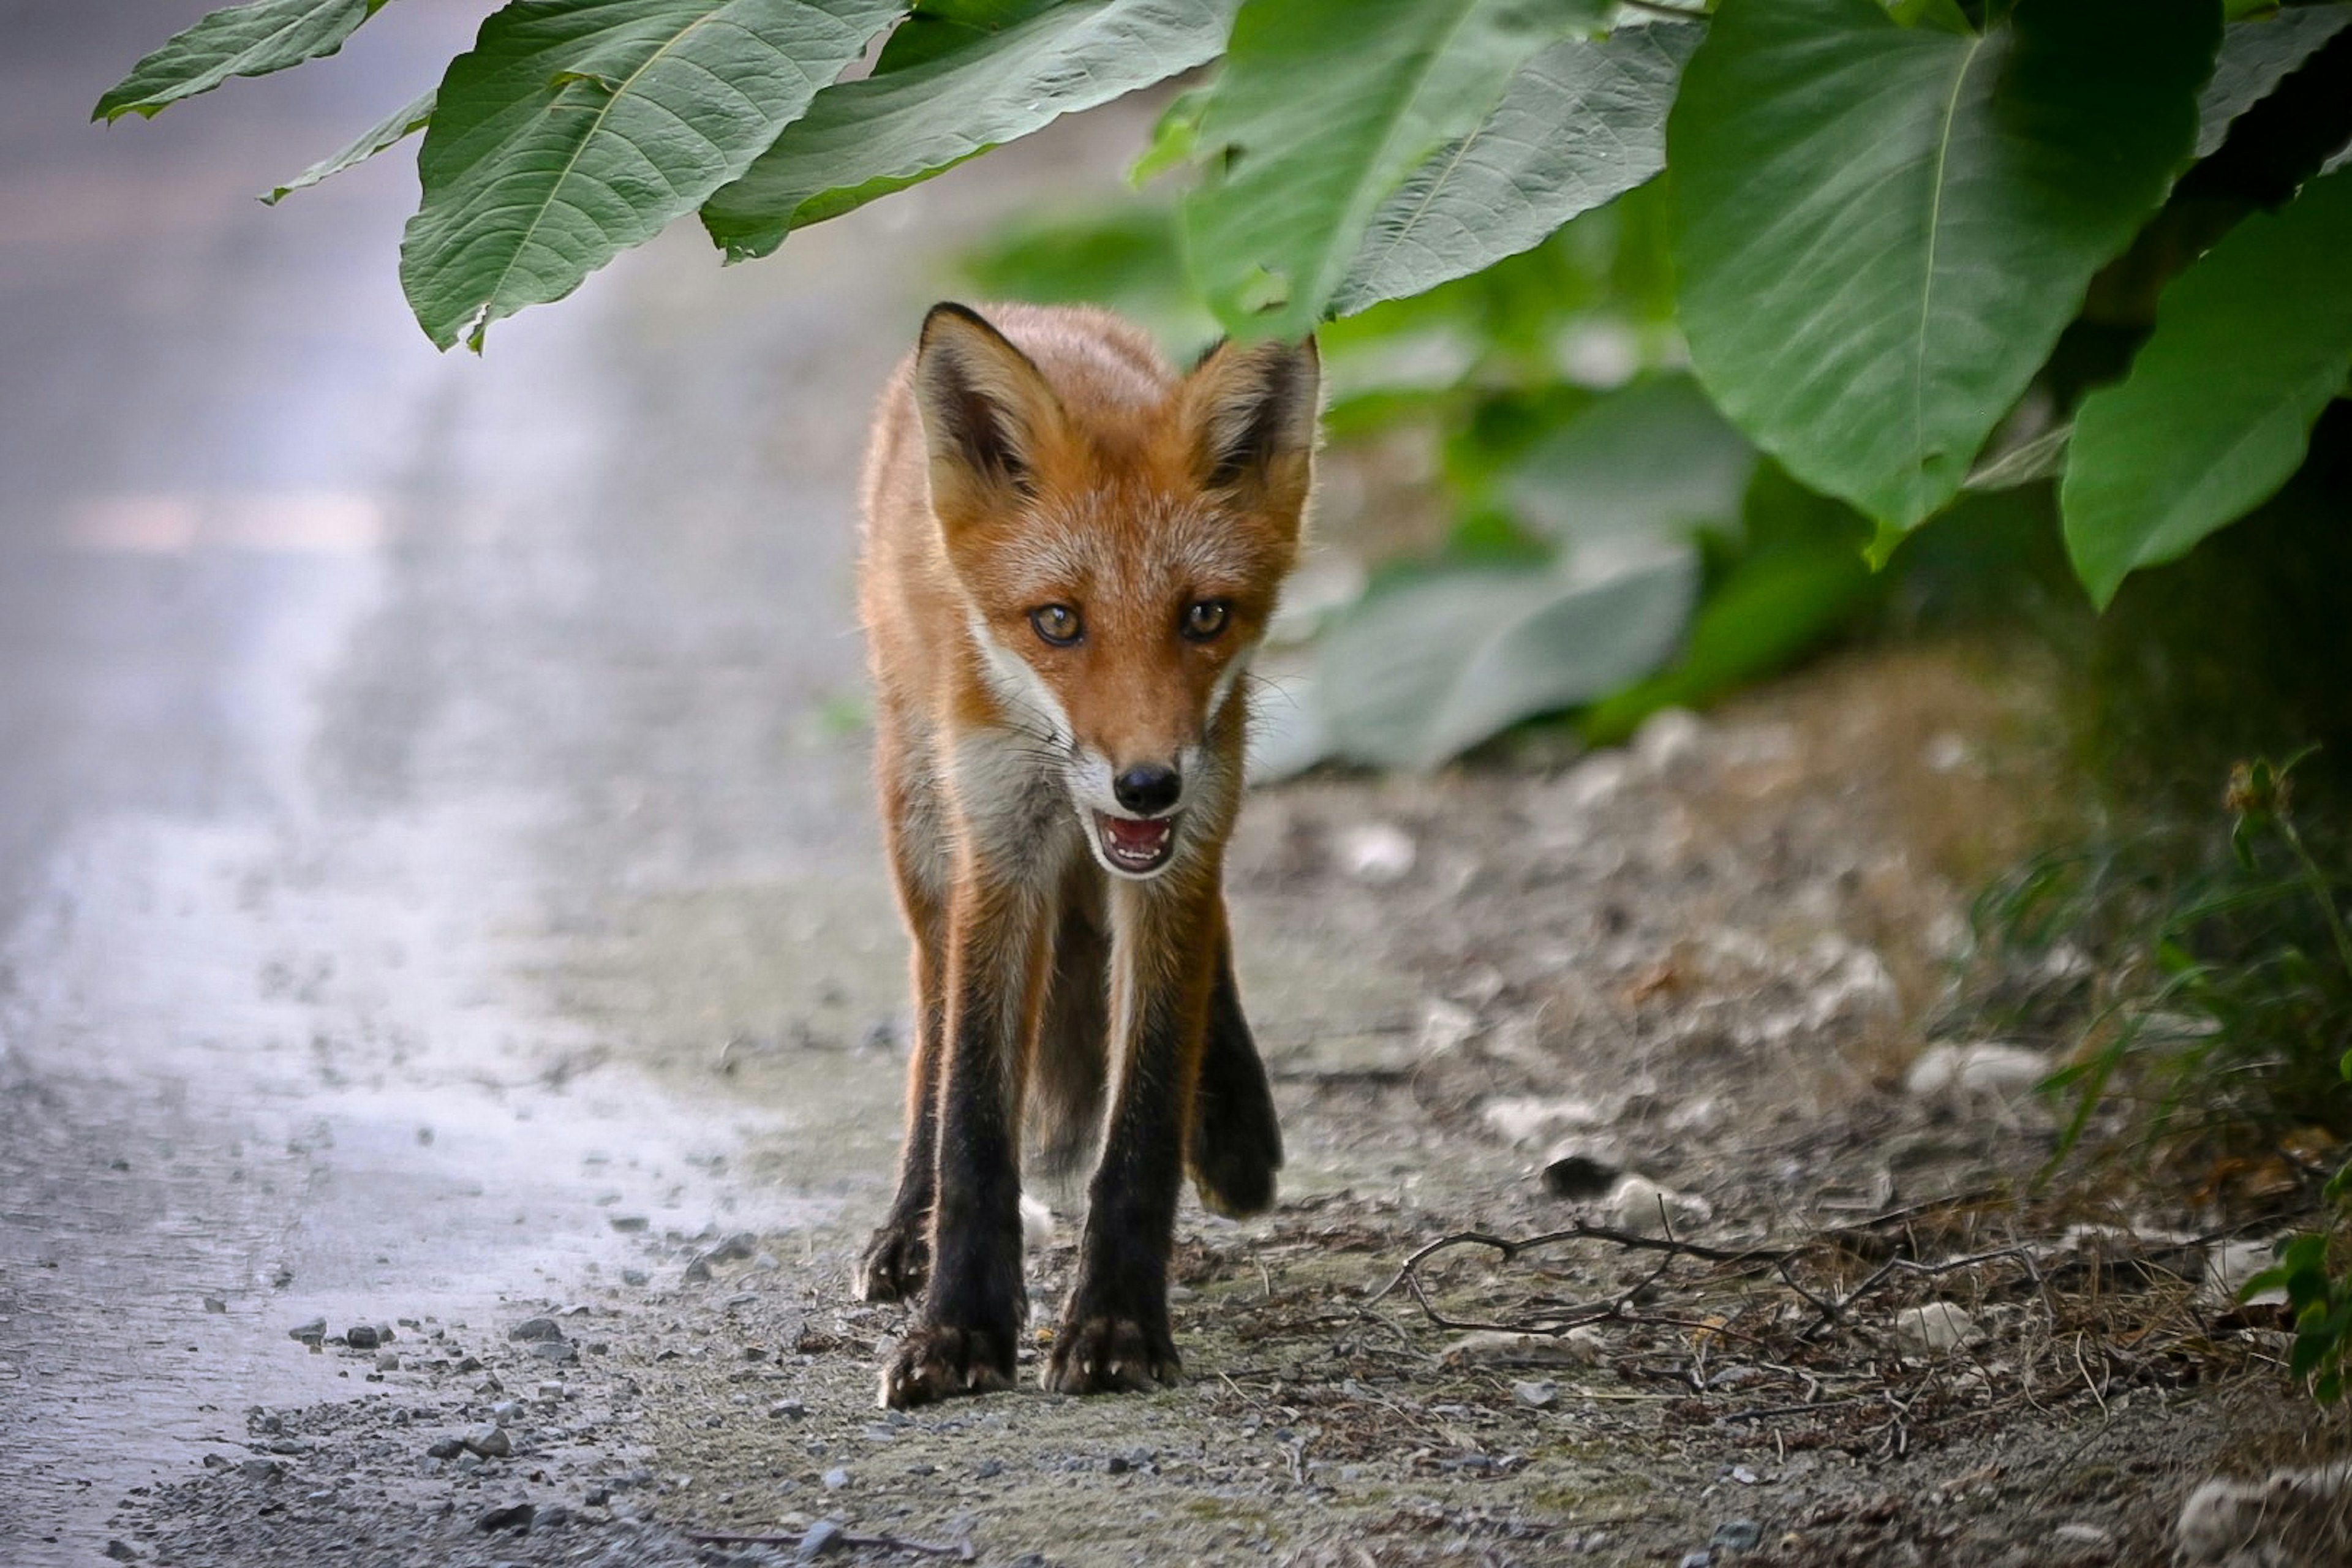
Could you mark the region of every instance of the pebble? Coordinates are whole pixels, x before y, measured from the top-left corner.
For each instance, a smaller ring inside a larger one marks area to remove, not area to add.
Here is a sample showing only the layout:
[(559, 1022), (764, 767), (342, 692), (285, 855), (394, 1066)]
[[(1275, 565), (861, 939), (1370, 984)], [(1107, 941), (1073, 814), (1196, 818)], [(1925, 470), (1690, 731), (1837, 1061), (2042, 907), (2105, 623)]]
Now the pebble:
[(322, 1315), (298, 1325), (289, 1331), (289, 1337), (299, 1342), (316, 1344), (322, 1341), (326, 1332), (326, 1321)]
[(477, 1522), (477, 1529), (485, 1534), (511, 1530), (527, 1533), (535, 1521), (537, 1510), (534, 1505), (526, 1500), (492, 1509), (480, 1516)]
[(974, 1473), (975, 1479), (992, 1479), (1002, 1474), (1005, 1468), (1002, 1461), (994, 1458), (989, 1458), (982, 1461), (976, 1468)]
[(135, 1547), (119, 1539), (110, 1539), (103, 1550), (104, 1555), (116, 1561), (128, 1563), (138, 1560), (141, 1554)]
[(392, 1372), (399, 1370), (401, 1363), (398, 1352), (387, 1350), (380, 1352), (375, 1361), (375, 1369), (380, 1372)]
[(752, 1233), (747, 1231), (731, 1234), (704, 1255), (710, 1261), (716, 1263), (740, 1261), (751, 1258), (759, 1251), (757, 1237)]
[(207, 1295), (203, 1298), (203, 1304), (205, 1311), (209, 1314), (225, 1314), (227, 1310), (227, 1302), (224, 1297)]
[(1417, 858), (1417, 847), (1412, 837), (1397, 826), (1384, 822), (1370, 822), (1349, 829), (1340, 836), (1337, 849), (1339, 862), (1349, 876), (1370, 886), (1386, 886), (1401, 880), (1412, 871)]
[(345, 1342), (350, 1348), (356, 1351), (375, 1350), (388, 1336), (378, 1326), (368, 1324), (356, 1324), (346, 1330)]
[(1906, 1089), (1916, 1098), (1928, 1099), (1940, 1097), (2018, 1099), (2027, 1095), (2053, 1069), (2044, 1054), (2023, 1047), (1999, 1042), (1958, 1045), (1942, 1043), (1929, 1047), (1913, 1064), (1906, 1077)]
[(846, 1543), (845, 1531), (839, 1523), (831, 1520), (820, 1520), (810, 1526), (803, 1537), (796, 1551), (796, 1560), (806, 1562), (845, 1547)]
[(847, 1489), (852, 1483), (850, 1473), (845, 1468), (837, 1467), (827, 1470), (821, 1477), (822, 1484), (830, 1491), (836, 1491)]
[(465, 1450), (465, 1442), (460, 1437), (449, 1436), (438, 1439), (427, 1447), (426, 1454), (429, 1458), (443, 1460), (453, 1459)]
[(532, 1354), (542, 1360), (561, 1364), (575, 1363), (579, 1355), (578, 1346), (569, 1342), (559, 1340), (544, 1340), (532, 1342), (530, 1347)]
[(251, 1458), (241, 1462), (238, 1468), (246, 1479), (257, 1481), (275, 1481), (283, 1476), (289, 1468), (284, 1459), (273, 1458)]
[(613, 1230), (625, 1234), (644, 1232), (648, 1228), (649, 1220), (646, 1215), (635, 1214), (616, 1214), (608, 1216), (608, 1223)]
[(625, 1268), (622, 1271), (623, 1284), (633, 1287), (643, 1287), (649, 1283), (651, 1278), (647, 1270), (635, 1268)]
[(1761, 1542), (1761, 1526), (1756, 1521), (1744, 1519), (1737, 1519), (1724, 1521), (1716, 1528), (1710, 1542), (1711, 1548), (1740, 1552), (1755, 1551)]
[(706, 1283), (711, 1279), (711, 1270), (706, 1257), (698, 1255), (686, 1265), (682, 1272), (681, 1279), (685, 1283)]
[(2105, 1545), (2112, 1540), (2111, 1532), (2097, 1525), (2085, 1522), (2070, 1522), (2058, 1525), (2053, 1532), (2054, 1539), (2072, 1544), (2087, 1545)]
[(483, 1423), (470, 1429), (463, 1437), (463, 1447), (485, 1458), (507, 1458), (512, 1453), (511, 1441), (506, 1431), (495, 1423)]
[(558, 1341), (563, 1338), (560, 1326), (551, 1317), (536, 1317), (525, 1321), (509, 1330), (509, 1340), (526, 1342)]
[(493, 1421), (501, 1424), (520, 1418), (524, 1410), (520, 1401), (503, 1400), (493, 1405), (490, 1412)]
[(1709, 1213), (1702, 1199), (1670, 1191), (1637, 1173), (1622, 1176), (1612, 1189), (1606, 1204), (1611, 1220), (1617, 1227), (1641, 1236), (1664, 1235), (1670, 1222), (1677, 1231), (1686, 1225), (1704, 1221)]
[(1523, 1380), (1513, 1384), (1513, 1395), (1517, 1404), (1528, 1408), (1541, 1410), (1550, 1408), (1557, 1403), (1559, 1391), (1557, 1384), (1549, 1381)]
[(1956, 1348), (1977, 1333), (1977, 1327), (1971, 1316), (1955, 1304), (1937, 1300), (1922, 1306), (1906, 1309), (1895, 1315), (1895, 1331), (1911, 1350), (1943, 1353)]
[(768, 1414), (772, 1418), (796, 1420), (802, 1419), (807, 1415), (803, 1404), (797, 1399), (781, 1399), (769, 1405)]

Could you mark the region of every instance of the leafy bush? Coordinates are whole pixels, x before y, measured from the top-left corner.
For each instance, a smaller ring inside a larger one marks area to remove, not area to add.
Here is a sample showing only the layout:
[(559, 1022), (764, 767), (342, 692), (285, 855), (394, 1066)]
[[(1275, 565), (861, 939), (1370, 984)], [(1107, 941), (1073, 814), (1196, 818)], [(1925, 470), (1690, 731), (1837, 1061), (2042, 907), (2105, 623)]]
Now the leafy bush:
[[(1581, 407), (1517, 471), (1565, 475), (1556, 508), (1496, 492), (1550, 548), (1539, 569), (1487, 563), (1370, 599), (1333, 637), (1365, 679), (1304, 709), (1328, 747), (1378, 763), (1430, 763), (1528, 713), (1600, 701), (1594, 732), (1618, 733), (1649, 704), (1696, 698), (1811, 641), (1864, 590), (1836, 555), (1857, 511), (1873, 562), (1975, 484), (2057, 481), (2074, 570), (2101, 605), (2133, 570), (2175, 558), (2273, 493), (2302, 462), (2310, 426), (2352, 371), (2352, 299), (2336, 260), (2352, 247), (2352, 4), (2306, 5), (2224, 26), (2222, 0), (1724, 0), (1713, 6), (1539, 0), (510, 0), (434, 86), (271, 195), (298, 190), (422, 130), (420, 205), (402, 247), (403, 284), (433, 342), (479, 347), (491, 322), (567, 292), (615, 254), (694, 212), (731, 261), (769, 254), (796, 228), (855, 209), (1076, 110), (1220, 58), (1215, 79), (1170, 109), (1148, 160), (1191, 174), (1176, 216), (1190, 287), (1231, 333), (1288, 336), (1491, 269), (1591, 211), (1653, 186), (1694, 383), (1645, 382)], [(210, 16), (142, 60), (96, 110), (113, 120), (336, 50), (382, 0), (257, 0)], [(1641, 439), (1738, 442), (1765, 456), (1753, 493), (1716, 494), (1643, 548), (1597, 549), (1588, 514), (1623, 477), (1604, 471), (1642, 413)], [(2116, 351), (2103, 363), (2074, 352), (2104, 331)]]

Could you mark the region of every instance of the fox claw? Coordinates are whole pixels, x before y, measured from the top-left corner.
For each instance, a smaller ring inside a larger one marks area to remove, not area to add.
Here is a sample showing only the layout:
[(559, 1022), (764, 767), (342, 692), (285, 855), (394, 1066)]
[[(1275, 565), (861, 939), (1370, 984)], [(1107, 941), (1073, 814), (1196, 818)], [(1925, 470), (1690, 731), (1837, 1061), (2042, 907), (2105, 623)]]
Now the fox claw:
[(880, 1408), (906, 1408), (955, 1396), (1008, 1389), (1013, 1385), (1011, 1339), (986, 1331), (919, 1324), (910, 1330), (884, 1363), (877, 1400)]
[(857, 1298), (866, 1302), (888, 1302), (912, 1299), (921, 1293), (929, 1273), (929, 1247), (921, 1228), (890, 1221), (876, 1230), (856, 1267), (854, 1284)]
[(1048, 1392), (1078, 1394), (1111, 1392), (1141, 1392), (1177, 1386), (1182, 1382), (1181, 1361), (1166, 1329), (1150, 1330), (1134, 1319), (1095, 1316), (1080, 1321), (1066, 1321), (1056, 1332), (1054, 1345), (1040, 1375), (1042, 1384)]

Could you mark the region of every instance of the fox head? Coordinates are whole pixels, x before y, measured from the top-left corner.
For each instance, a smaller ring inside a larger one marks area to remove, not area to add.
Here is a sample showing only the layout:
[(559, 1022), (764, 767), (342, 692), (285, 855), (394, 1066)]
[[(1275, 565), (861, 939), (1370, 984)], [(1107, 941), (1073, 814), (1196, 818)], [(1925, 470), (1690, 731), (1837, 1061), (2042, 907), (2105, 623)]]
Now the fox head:
[(1236, 694), (1297, 553), (1311, 472), (1319, 368), (1312, 343), (1218, 344), (1179, 381), (1143, 369), (1125, 345), (1069, 331), (1034, 360), (977, 313), (943, 303), (926, 319), (913, 380), (925, 437), (930, 498), (950, 568), (963, 595), (989, 691), (1001, 711), (1062, 777), (1097, 863), (1115, 877), (1152, 878), (1176, 858), (1189, 806), (1231, 811), (1244, 712)]

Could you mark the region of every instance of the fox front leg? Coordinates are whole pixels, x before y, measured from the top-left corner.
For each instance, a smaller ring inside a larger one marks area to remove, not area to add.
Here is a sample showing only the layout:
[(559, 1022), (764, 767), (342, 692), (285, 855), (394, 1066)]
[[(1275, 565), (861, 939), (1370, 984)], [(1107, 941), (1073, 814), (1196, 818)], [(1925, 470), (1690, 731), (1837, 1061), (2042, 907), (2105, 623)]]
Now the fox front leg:
[(936, 1110), (936, 1162), (929, 1234), (930, 1276), (914, 1322), (884, 1364), (879, 1400), (884, 1407), (904, 1407), (1012, 1385), (1019, 1331), (1025, 1315), (1019, 1196), (1017, 1113), (1024, 1088), (1021, 1076), (1043, 991), (1049, 909), (1039, 897), (982, 888), (959, 897), (950, 915), (951, 941), (946, 969), (946, 1048)]
[(1181, 1360), (1173, 1344), (1167, 1308), (1167, 1273), (1175, 1213), (1210, 1003), (1218, 971), (1220, 922), (1213, 871), (1204, 892), (1165, 881), (1122, 884), (1114, 889), (1113, 1086), (1100, 1162), (1092, 1179), (1077, 1270), (1041, 1381), (1052, 1392), (1080, 1394), (1171, 1386), (1181, 1381)]

